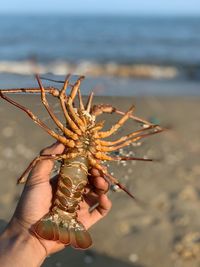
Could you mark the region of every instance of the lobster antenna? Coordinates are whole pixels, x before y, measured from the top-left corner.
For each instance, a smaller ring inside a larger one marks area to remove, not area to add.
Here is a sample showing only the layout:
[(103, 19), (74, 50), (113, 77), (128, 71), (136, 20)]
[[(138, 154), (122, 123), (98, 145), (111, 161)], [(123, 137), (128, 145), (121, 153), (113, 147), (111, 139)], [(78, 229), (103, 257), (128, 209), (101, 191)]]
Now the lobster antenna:
[(48, 81), (50, 81), (58, 83), (65, 83), (65, 81), (52, 79), (50, 78), (48, 78), (41, 76), (40, 79)]
[(136, 201), (138, 201), (134, 195), (129, 191), (128, 190), (127, 188), (120, 183), (119, 182), (115, 184), (118, 186), (119, 186), (120, 189), (127, 193), (130, 197)]

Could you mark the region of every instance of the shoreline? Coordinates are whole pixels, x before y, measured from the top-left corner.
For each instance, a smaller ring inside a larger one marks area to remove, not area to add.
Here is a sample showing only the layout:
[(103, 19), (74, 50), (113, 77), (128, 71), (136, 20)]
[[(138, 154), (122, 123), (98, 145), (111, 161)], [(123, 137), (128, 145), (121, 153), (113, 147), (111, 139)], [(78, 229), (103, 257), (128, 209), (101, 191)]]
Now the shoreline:
[(95, 78), (99, 78), (106, 77), (114, 79), (116, 78), (121, 79), (158, 80), (169, 80), (192, 81), (200, 81), (200, 63), (191, 63), (171, 62), (171, 64), (166, 62), (145, 62), (141, 61), (139, 62), (135, 61), (126, 63), (127, 62), (117, 62), (113, 61), (101, 62), (89, 60), (83, 60), (72, 62), (64, 60), (56, 60), (48, 62), (35, 62), (28, 59), (25, 60), (0, 60), (0, 75), (16, 75), (29, 76), (34, 75), (35, 71), (43, 75), (48, 73), (53, 76), (55, 75), (64, 76), (68, 73), (81, 73), (82, 75), (89, 76)]
[(37, 69), (37, 72), (43, 74), (47, 73), (51, 73), (54, 75), (64, 75), (67, 73), (82, 73), (83, 75), (96, 77), (105, 76), (109, 77), (128, 78), (151, 79), (173, 79), (179, 75), (179, 68), (175, 65), (155, 64), (145, 63), (134, 63), (130, 64), (113, 62), (107, 62), (105, 63), (83, 60), (79, 62), (75, 62), (73, 63), (65, 61), (54, 61), (46, 63), (35, 63), (30, 60), (18, 61), (6, 61), (0, 60), (0, 73), (16, 74), (21, 75), (32, 75), (35, 73), (35, 69)]
[[(94, 78), (89, 76), (84, 79), (81, 85), (81, 90), (84, 95), (88, 95), (91, 91), (94, 91), (95, 95), (102, 96), (106, 96), (139, 97), (149, 97), (153, 96), (166, 97), (196, 96), (200, 96), (199, 84), (198, 80), (164, 79), (159, 80), (145, 79), (116, 78), (110, 77), (98, 77)], [(17, 88), (38, 87), (36, 80), (33, 75), (24, 75), (4, 74), (0, 73), (0, 89)], [(59, 89), (62, 87), (62, 83), (58, 83), (44, 80), (42, 80), (43, 86), (53, 86)], [(64, 81), (65, 76), (45, 74), (44, 77), (62, 81)], [(80, 75), (72, 75), (72, 82), (74, 82)]]

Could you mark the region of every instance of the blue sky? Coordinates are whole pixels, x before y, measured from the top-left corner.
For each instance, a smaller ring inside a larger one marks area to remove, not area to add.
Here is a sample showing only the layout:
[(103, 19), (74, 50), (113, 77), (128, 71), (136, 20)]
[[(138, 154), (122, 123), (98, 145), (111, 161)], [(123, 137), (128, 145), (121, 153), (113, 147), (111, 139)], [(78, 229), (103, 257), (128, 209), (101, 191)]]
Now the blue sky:
[(70, 1), (64, 0), (35, 0), (31, 1), (25, 0), (2, 0), (0, 6), (0, 13), (69, 13), (88, 14), (86, 13), (94, 14), (98, 13), (103, 14), (149, 14), (166, 15), (170, 14), (174, 15), (178, 14), (179, 15), (183, 14), (186, 15), (200, 15), (200, 0), (95, 0), (74, 0)]

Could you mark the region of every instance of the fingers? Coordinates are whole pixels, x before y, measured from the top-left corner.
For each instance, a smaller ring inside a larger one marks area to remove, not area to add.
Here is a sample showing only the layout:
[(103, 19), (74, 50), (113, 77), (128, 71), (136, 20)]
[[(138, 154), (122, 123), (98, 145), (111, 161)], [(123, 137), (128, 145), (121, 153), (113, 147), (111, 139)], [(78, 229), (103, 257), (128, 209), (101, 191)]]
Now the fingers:
[(97, 169), (93, 168), (90, 172), (92, 176), (89, 177), (90, 183), (93, 187), (93, 191), (99, 195), (101, 195), (105, 193), (109, 190), (109, 185), (101, 175), (99, 171)]
[(82, 217), (80, 213), (80, 217), (86, 228), (87, 229), (104, 217), (108, 214), (112, 206), (112, 204), (111, 202), (105, 194), (104, 195), (100, 195), (98, 199), (98, 204), (95, 209), (92, 210), (89, 214), (89, 219), (85, 220), (83, 215)]
[(105, 194), (108, 191), (109, 187), (108, 183), (105, 181), (103, 177), (93, 177), (92, 181), (91, 182), (94, 187), (95, 194), (96, 192), (99, 195)]
[(109, 190), (109, 185), (107, 181), (102, 177), (100, 173), (97, 169), (94, 168), (90, 170), (91, 175), (89, 178), (90, 185), (92, 186), (92, 190), (85, 196), (85, 200), (87, 204), (90, 211), (91, 220), (92, 224), (96, 222), (100, 219), (107, 215), (111, 208), (112, 204), (111, 202), (105, 193)]
[(90, 171), (91, 175), (97, 177), (97, 176), (101, 176), (102, 175), (100, 171), (99, 170), (95, 168), (91, 168)]
[[(105, 216), (107, 215), (111, 208), (112, 204), (111, 202), (105, 194), (98, 196), (98, 198), (96, 198), (96, 202), (91, 203), (91, 199), (89, 199), (92, 196), (88, 196), (88, 197), (89, 202), (87, 203), (85, 202), (80, 205), (81, 208), (78, 213), (78, 219), (83, 223), (86, 228), (87, 229), (97, 222)], [(95, 205), (94, 209), (90, 210), (91, 206), (92, 206)]]
[(102, 217), (106, 216), (107, 214), (110, 210), (112, 206), (112, 203), (107, 196), (108, 195), (103, 194), (105, 195), (100, 195), (99, 198), (99, 204), (96, 209)]
[[(51, 173), (52, 169), (54, 165), (54, 160), (50, 159), (46, 159), (42, 160), (39, 160), (34, 167), (29, 175), (28, 179), (27, 180), (27, 185), (31, 185), (44, 182), (49, 181), (49, 177)], [(64, 146), (60, 143), (57, 142), (52, 145), (44, 149), (40, 152), (40, 155), (49, 155), (62, 154), (64, 149)]]

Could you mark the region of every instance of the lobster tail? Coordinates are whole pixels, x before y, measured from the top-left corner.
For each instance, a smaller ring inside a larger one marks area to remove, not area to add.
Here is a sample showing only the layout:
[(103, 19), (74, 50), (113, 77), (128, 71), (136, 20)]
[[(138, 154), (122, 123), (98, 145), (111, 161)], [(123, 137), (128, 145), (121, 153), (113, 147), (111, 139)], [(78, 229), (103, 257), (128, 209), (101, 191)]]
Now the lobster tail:
[(87, 160), (85, 157), (77, 157), (73, 159), (64, 160), (61, 166), (57, 189), (53, 203), (50, 212), (42, 218), (34, 225), (33, 229), (36, 235), (43, 239), (50, 240), (59, 241), (64, 244), (73, 246), (75, 248), (86, 249), (92, 245), (92, 240), (90, 235), (82, 223), (77, 220), (77, 214), (79, 207), (79, 205), (83, 198), (84, 188), (87, 183), (87, 177), (88, 173)]
[(74, 248), (85, 249), (86, 249), (92, 245), (92, 240), (90, 235), (83, 225), (78, 221), (74, 219), (68, 222), (58, 218), (55, 213), (53, 216), (51, 213), (49, 213), (46, 215), (39, 221), (34, 225), (34, 231), (36, 235), (43, 239), (57, 241), (59, 241), (64, 244), (73, 246)]

